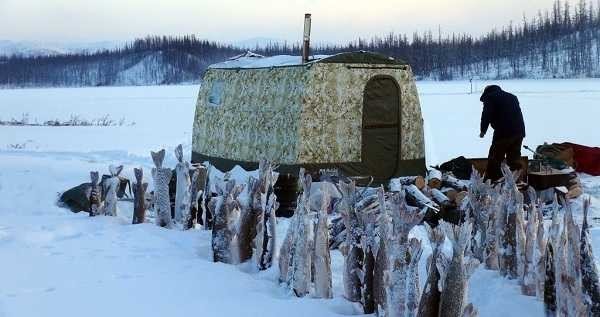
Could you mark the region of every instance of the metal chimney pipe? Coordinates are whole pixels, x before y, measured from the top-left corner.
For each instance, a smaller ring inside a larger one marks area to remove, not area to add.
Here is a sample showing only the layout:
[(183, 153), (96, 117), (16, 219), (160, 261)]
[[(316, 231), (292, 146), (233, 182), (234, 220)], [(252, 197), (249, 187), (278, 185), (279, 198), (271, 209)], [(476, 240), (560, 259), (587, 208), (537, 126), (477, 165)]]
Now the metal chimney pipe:
[(309, 61), (310, 45), (311, 20), (311, 15), (312, 14), (309, 13), (305, 14), (304, 25), (303, 45), (302, 56), (302, 61), (303, 63), (307, 63)]

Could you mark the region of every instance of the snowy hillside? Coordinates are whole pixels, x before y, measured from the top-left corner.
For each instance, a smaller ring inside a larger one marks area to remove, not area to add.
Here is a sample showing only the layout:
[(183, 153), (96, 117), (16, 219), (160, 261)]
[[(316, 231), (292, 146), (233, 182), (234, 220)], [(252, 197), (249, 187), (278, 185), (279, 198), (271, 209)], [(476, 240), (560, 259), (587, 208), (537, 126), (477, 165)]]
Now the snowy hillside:
[(547, 51), (534, 50), (525, 54), (512, 58), (507, 57), (479, 62), (462, 66), (450, 66), (442, 72), (434, 71), (419, 78), (434, 80), (442, 79), (447, 80), (468, 80), (472, 78), (479, 80), (527, 79), (572, 78), (600, 78), (600, 38), (596, 37), (591, 39), (589, 43), (589, 51), (584, 55), (577, 47), (565, 48), (560, 40), (547, 44)]
[(103, 50), (113, 49), (121, 45), (123, 43), (116, 41), (88, 42), (45, 42), (23, 41), (18, 41), (0, 40), (0, 56), (7, 56), (18, 55), (32, 57), (39, 56), (43, 56), (85, 52), (92, 53)]
[[(333, 299), (297, 298), (277, 282), (277, 266), (260, 273), (251, 265), (227, 265), (212, 262), (210, 254), (210, 233), (198, 230), (184, 232), (159, 228), (153, 224), (131, 225), (132, 203), (119, 201), (119, 217), (89, 217), (85, 213), (74, 214), (55, 205), (57, 193), (88, 180), (90, 170), (106, 173), (109, 164), (125, 164), (124, 176), (133, 179), (133, 168), (142, 166), (148, 172), (152, 165), (148, 151), (167, 148), (166, 166), (175, 165), (174, 146), (182, 142), (186, 155), (190, 155), (192, 124), (198, 85), (185, 86), (113, 87), (64, 89), (0, 89), (0, 119), (20, 118), (25, 112), (34, 121), (68, 118), (73, 113), (91, 120), (107, 114), (136, 124), (111, 127), (47, 127), (0, 126), (0, 292), (0, 316), (186, 316), (192, 313), (208, 316), (336, 316), (359, 315), (360, 310), (342, 297), (343, 260), (339, 252), (332, 253)], [(520, 97), (528, 127), (527, 143), (533, 145), (546, 141), (572, 141), (599, 147), (597, 134), (589, 129), (598, 117), (596, 103), (600, 95), (598, 80), (577, 80), (517, 81), (499, 82)], [(429, 164), (436, 164), (459, 155), (482, 157), (486, 154), (490, 139), (478, 139), (478, 124), (481, 107), (478, 94), (468, 95), (468, 82), (420, 82), (419, 89), (426, 126), (426, 142)], [(496, 272), (479, 269), (470, 280), (469, 297), (482, 316), (514, 317), (523, 316), (544, 316), (543, 305), (537, 298), (520, 295), (518, 283), (501, 278)], [(598, 216), (600, 204), (600, 178), (584, 177), (584, 187), (593, 196), (594, 216)], [(579, 114), (578, 125), (565, 127), (559, 125), (564, 116), (566, 103), (571, 113)], [(594, 227), (592, 231), (595, 256), (600, 256), (600, 229)], [(288, 226), (288, 220), (279, 220), (276, 233), (281, 237)], [(133, 78), (146, 70), (135, 62), (129, 69), (137, 69), (126, 77)], [(479, 81), (475, 86), (478, 91), (487, 83)], [(439, 127), (452, 127), (451, 133)]]

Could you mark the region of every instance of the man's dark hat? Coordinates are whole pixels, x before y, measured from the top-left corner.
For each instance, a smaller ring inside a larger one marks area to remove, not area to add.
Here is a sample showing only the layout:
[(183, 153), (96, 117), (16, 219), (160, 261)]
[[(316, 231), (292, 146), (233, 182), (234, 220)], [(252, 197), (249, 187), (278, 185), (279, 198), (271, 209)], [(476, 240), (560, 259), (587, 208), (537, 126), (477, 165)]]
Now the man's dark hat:
[(502, 91), (501, 87), (497, 85), (490, 85), (486, 86), (480, 98), (480, 101), (483, 102), (484, 100), (489, 94), (494, 93), (500, 91)]

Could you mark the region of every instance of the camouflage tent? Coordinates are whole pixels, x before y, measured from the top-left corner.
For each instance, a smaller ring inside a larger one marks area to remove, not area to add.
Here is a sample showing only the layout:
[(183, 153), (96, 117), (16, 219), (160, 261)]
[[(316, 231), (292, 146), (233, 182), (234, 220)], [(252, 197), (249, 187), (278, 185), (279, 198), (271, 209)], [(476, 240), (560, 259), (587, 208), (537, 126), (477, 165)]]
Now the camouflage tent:
[(212, 65), (206, 73), (199, 93), (194, 123), (192, 162), (209, 161), (221, 170), (228, 170), (237, 164), (245, 168), (256, 168), (259, 159), (267, 159), (279, 164), (282, 172), (295, 173), (300, 166), (313, 170), (334, 168), (349, 176), (374, 176), (377, 184), (395, 176), (422, 174), (425, 169), (424, 137), (423, 124), (417, 90), (410, 66), (396, 60), (377, 54), (365, 52), (355, 52), (326, 56), (317, 56), (309, 62), (303, 64), (300, 57), (288, 56), (263, 57), (255, 54), (247, 54), (223, 63)]

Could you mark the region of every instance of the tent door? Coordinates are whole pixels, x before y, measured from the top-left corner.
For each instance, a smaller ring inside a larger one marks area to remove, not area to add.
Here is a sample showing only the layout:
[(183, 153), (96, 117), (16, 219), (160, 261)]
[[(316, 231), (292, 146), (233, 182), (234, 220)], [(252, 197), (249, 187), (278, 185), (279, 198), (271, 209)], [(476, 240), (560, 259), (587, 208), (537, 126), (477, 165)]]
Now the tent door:
[(370, 80), (367, 84), (364, 91), (363, 112), (362, 141), (362, 164), (377, 181), (384, 181), (392, 177), (396, 174), (400, 156), (400, 95), (399, 88), (396, 82), (393, 78), (385, 76), (377, 76)]

